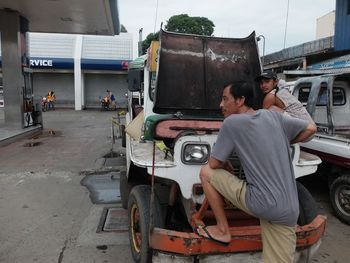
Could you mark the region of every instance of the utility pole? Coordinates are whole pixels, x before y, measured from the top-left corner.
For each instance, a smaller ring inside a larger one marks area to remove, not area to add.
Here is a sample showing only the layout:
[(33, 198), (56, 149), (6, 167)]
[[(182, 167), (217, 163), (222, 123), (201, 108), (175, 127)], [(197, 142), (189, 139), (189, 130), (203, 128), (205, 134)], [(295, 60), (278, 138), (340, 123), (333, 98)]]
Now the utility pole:
[(139, 30), (139, 34), (138, 49), (138, 56), (141, 56), (142, 54), (142, 41), (143, 43), (142, 38), (142, 34), (143, 28), (140, 28)]
[(264, 64), (265, 48), (265, 37), (262, 35), (260, 35), (257, 37), (256, 38), (258, 42), (262, 39), (263, 41), (263, 52), (261, 62), (262, 60), (262, 69), (264, 69)]

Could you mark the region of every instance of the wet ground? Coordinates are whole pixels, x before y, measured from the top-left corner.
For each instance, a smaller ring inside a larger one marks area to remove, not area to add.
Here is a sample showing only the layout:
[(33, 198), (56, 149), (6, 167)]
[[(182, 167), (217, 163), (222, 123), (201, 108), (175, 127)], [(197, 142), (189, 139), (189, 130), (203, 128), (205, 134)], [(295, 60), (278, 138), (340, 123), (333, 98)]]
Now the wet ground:
[[(57, 110), (44, 113), (44, 134), (30, 139), (25, 139), (0, 148), (0, 243), (0, 262), (9, 263), (37, 262), (42, 263), (57, 263), (132, 262), (128, 243), (128, 236), (125, 227), (126, 215), (120, 207), (118, 189), (118, 174), (125, 169), (125, 161), (119, 138), (112, 148), (111, 131), (111, 120), (116, 112)], [(91, 199), (89, 190), (80, 183), (85, 182), (92, 190)], [(113, 190), (106, 186), (107, 182), (116, 184)]]
[(116, 170), (118, 171), (113, 171), (102, 174), (101, 173), (95, 174), (87, 175), (82, 179), (81, 184), (89, 190), (90, 194), (90, 198), (93, 204), (111, 204), (120, 203), (120, 196), (119, 185), (120, 171)]

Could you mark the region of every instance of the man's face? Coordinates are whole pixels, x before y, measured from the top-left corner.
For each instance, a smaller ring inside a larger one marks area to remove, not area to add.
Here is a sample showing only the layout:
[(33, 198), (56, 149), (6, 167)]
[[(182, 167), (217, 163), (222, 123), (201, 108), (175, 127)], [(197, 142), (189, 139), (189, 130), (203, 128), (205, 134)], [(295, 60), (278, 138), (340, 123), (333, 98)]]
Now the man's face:
[(262, 78), (260, 82), (260, 88), (264, 94), (266, 94), (270, 92), (270, 91), (274, 89), (274, 88), (277, 84), (277, 80), (273, 79), (270, 79)]
[(233, 97), (230, 92), (230, 86), (226, 86), (223, 92), (222, 99), (220, 105), (220, 107), (225, 118), (231, 115), (232, 114), (237, 114), (239, 109), (239, 105), (238, 100)]

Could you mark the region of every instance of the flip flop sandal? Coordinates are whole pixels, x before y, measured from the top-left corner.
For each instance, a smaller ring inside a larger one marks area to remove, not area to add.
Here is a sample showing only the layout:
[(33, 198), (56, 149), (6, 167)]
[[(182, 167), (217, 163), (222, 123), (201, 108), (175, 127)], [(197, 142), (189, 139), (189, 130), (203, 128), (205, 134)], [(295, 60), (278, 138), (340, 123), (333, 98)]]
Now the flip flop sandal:
[[(212, 237), (208, 230), (207, 231), (207, 226), (202, 226), (200, 225), (194, 228), (194, 232), (198, 235), (204, 238), (205, 239), (209, 240), (224, 246), (228, 246), (230, 243), (231, 242), (226, 242), (218, 240)], [(207, 236), (202, 235), (198, 230), (200, 228), (204, 231)]]

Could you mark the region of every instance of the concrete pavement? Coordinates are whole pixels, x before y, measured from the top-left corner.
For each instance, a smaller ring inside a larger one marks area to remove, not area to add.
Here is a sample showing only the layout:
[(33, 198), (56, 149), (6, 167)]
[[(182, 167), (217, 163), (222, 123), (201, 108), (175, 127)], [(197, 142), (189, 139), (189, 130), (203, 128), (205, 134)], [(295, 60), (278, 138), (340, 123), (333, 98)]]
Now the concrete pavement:
[[(101, 172), (123, 170), (122, 162), (103, 158), (111, 149), (111, 124), (110, 120), (116, 112), (58, 110), (44, 113), (45, 129), (43, 135), (30, 139), (25, 139), (0, 148), (0, 262), (17, 263), (29, 262), (50, 263), (85, 263), (132, 262), (128, 240), (126, 232), (97, 232), (100, 225), (101, 215), (106, 208), (115, 207), (120, 207), (120, 203), (110, 204), (93, 204), (90, 199), (88, 190), (81, 185), (81, 180), (88, 174), (97, 174)], [(318, 204), (320, 212), (328, 216), (328, 224), (321, 248), (312, 261), (322, 263), (349, 263), (350, 253), (348, 248), (350, 240), (350, 227), (342, 223), (335, 217), (330, 205), (328, 194), (327, 183), (323, 181), (315, 174), (306, 178), (302, 181), (312, 193)], [(123, 153), (120, 139), (112, 149), (118, 153)], [(31, 147), (25, 147), (36, 144), (39, 146)]]
[(4, 108), (0, 108), (0, 147), (4, 146), (23, 138), (27, 138), (35, 135), (41, 133), (42, 127), (40, 124), (33, 126), (25, 128), (12, 127), (11, 125), (7, 124), (5, 126), (4, 112)]
[[(116, 171), (124, 167), (105, 167), (106, 160), (103, 156), (111, 151), (111, 124), (110, 120), (116, 113), (114, 112), (58, 110), (44, 113), (44, 119), (45, 129), (43, 134), (32, 139), (24, 139), (0, 148), (0, 209), (1, 213), (0, 222), (0, 262), (20, 263), (25, 262), (53, 262), (57, 263), (86, 262), (132, 262), (128, 244), (127, 233), (104, 232), (96, 233), (101, 217), (102, 210), (107, 207), (120, 207), (120, 203), (105, 205), (91, 203), (87, 189), (80, 184), (86, 173), (111, 169)], [(112, 150), (122, 152), (119, 139)]]

